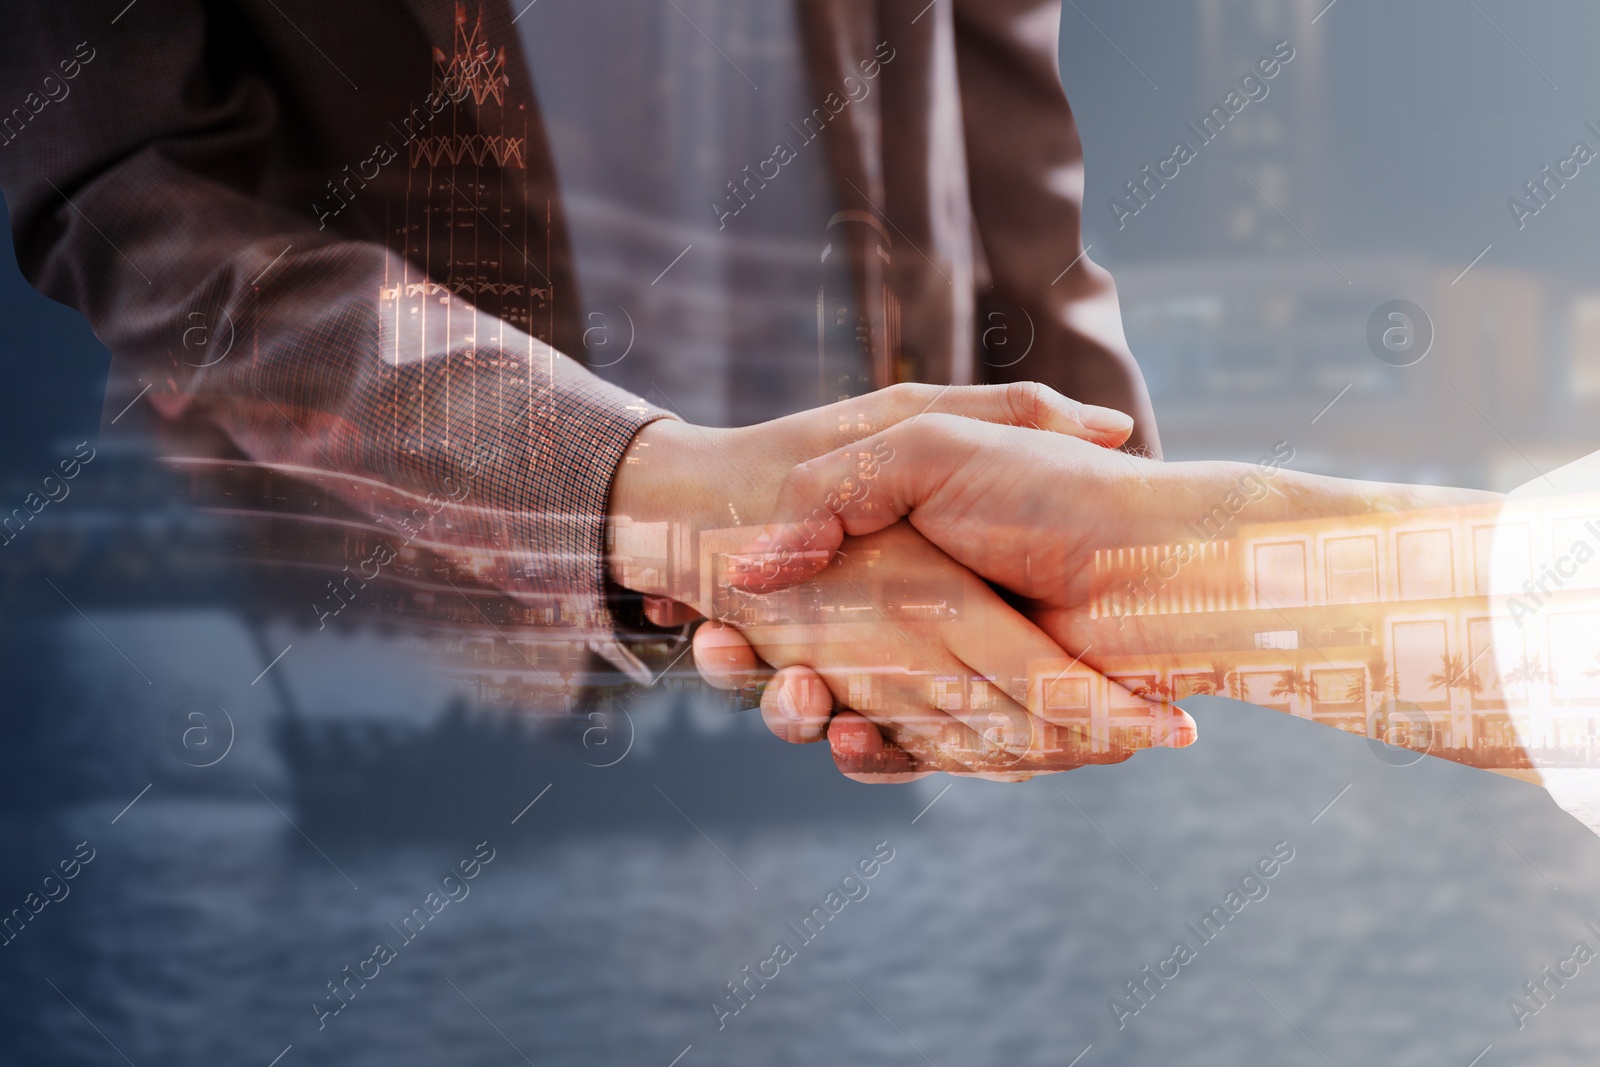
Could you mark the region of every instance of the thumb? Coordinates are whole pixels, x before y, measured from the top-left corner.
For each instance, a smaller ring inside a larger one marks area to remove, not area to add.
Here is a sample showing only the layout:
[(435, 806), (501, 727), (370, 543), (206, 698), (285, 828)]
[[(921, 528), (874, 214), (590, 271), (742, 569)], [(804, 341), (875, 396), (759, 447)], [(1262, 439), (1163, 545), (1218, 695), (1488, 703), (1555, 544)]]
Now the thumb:
[(809, 580), (826, 567), (846, 536), (862, 536), (887, 528), (926, 502), (981, 445), (976, 438), (987, 424), (959, 416), (930, 414), (903, 422), (881, 433), (793, 467), (781, 485), (772, 519), (744, 553), (730, 565), (729, 582), (750, 592), (765, 593)]

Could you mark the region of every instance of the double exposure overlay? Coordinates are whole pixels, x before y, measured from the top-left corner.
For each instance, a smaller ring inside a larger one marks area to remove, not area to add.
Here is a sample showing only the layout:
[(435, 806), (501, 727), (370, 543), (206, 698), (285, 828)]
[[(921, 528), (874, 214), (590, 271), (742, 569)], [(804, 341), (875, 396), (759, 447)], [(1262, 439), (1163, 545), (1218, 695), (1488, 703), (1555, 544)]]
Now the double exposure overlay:
[(10, 225), (0, 278), (0, 640), (7, 737), (0, 761), (0, 1064), (981, 1063), (1592, 1063), (1600, 1050), (1589, 965), (1600, 949), (1600, 267), (1595, 252), (1600, 15), (1578, 1), (1428, 0), (591, 0), (17, 0), (0, 17), (0, 188)]

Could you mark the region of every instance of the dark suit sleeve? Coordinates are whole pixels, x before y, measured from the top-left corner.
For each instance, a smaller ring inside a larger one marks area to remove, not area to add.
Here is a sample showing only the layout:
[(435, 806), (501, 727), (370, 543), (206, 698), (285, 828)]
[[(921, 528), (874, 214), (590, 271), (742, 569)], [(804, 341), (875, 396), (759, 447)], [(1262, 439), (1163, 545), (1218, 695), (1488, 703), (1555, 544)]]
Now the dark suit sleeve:
[(1012, 367), (986, 367), (991, 381), (1039, 380), (1071, 396), (1124, 410), (1139, 424), (1133, 444), (1160, 451), (1146, 385), (1124, 337), (1115, 286), (1109, 274), (1083, 254), (1081, 222), (1084, 188), (1083, 149), (1058, 71), (1061, 0), (955, 0), (956, 40), (971, 200), (993, 288), (984, 301), (985, 308), (1025, 308), (1036, 332), (1030, 354)]
[[(166, 423), (197, 422), (219, 432), (254, 462), (317, 484), (404, 539), (406, 534), (515, 597), (545, 606), (554, 624), (604, 638), (613, 623), (604, 596), (604, 524), (611, 478), (636, 430), (662, 413), (593, 376), (576, 362), (460, 297), (430, 300), (424, 315), (406, 314), (380, 296), (419, 274), (369, 235), (319, 228), (309, 200), (271, 186), (291, 145), (283, 135), (287, 110), (306, 107), (257, 76), (219, 76), (230, 56), (217, 53), (216, 6), (188, 0), (143, 0), (112, 25), (125, 0), (102, 3), (16, 5), (0, 17), (0, 105), (26, 109), (3, 126), (0, 172), (22, 271), (41, 292), (82, 312), (113, 354), (113, 380), (127, 390), (106, 400), (112, 412), (144, 385), (144, 400)], [(185, 344), (185, 332), (200, 321), (219, 339), (226, 325), (234, 341), (225, 359)]]

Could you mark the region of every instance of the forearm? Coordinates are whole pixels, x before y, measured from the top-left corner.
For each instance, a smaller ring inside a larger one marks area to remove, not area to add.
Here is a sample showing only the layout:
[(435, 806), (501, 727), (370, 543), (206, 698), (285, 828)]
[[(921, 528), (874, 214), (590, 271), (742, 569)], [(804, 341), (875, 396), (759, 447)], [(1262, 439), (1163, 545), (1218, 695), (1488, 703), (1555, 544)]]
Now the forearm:
[[(505, 321), (454, 297), (445, 315), (434, 282), (422, 268), (370, 242), (346, 239), (148, 155), (119, 165), (73, 199), (122, 246), (113, 250), (69, 208), (67, 230), (22, 252), (35, 284), (45, 293), (78, 307), (113, 351), (112, 412), (137, 399), (121, 426), (136, 425), (151, 407), (173, 457), (194, 460), (204, 481), (207, 461), (243, 456), (260, 468), (323, 492), (377, 525), (330, 554), (327, 505), (245, 498), (243, 508), (295, 521), (293, 555), (310, 569), (368, 565), (367, 581), (407, 548), (429, 549), (450, 564), (448, 573), (481, 581), (590, 636), (608, 630), (603, 581), (605, 487), (635, 428), (657, 413)], [(162, 207), (148, 220), (126, 206), (142, 198)], [(164, 268), (148, 285), (135, 263)], [(312, 604), (304, 620), (321, 619), (323, 608)]]
[(1099, 532), (1086, 587), (1096, 618), (1121, 619), (1140, 633), (1110, 638), (1114, 646), (1165, 657), (1183, 643), (1185, 634), (1248, 618), (1262, 630), (1296, 629), (1308, 634), (1326, 631), (1359, 604), (1373, 609), (1406, 601), (1448, 601), (1454, 615), (1487, 614), (1490, 600), (1481, 569), (1485, 531), (1492, 531), (1504, 497), (1481, 491), (1347, 480), (1282, 469), (1270, 463), (1206, 462), (1145, 465), (1140, 482), (1120, 479), (1113, 528)]
[(1530, 742), (1526, 719), (1514, 721), (1539, 669), (1525, 667), (1520, 680), (1507, 662), (1513, 640), (1520, 649), (1525, 634), (1509, 623), (1492, 579), (1505, 497), (1469, 490), (1356, 482), (1237, 464), (1171, 464), (1161, 488), (1216, 503), (1162, 518), (1143, 529), (1166, 537), (1106, 548), (1096, 556), (1094, 607), (1069, 639), (1095, 649), (1089, 660), (1111, 675), (1146, 675), (1177, 699), (1200, 692), (1227, 695), (1468, 763), (1505, 765), (1521, 759), (1516, 745)]
[[(331, 516), (313, 500), (252, 499), (244, 507), (297, 523), (295, 556), (314, 568), (371, 560), (369, 571), (395, 573), (386, 563), (409, 548), (426, 549), (444, 561), (444, 577), (493, 587), (574, 636), (605, 637), (612, 628), (603, 589), (605, 488), (637, 425), (660, 414), (504, 321), (455, 299), (448, 317), (407, 314), (428, 296), (407, 296), (407, 280), (426, 292), (431, 281), (414, 266), (369, 244), (342, 240), (269, 254), (276, 241), (241, 238), (242, 247), (176, 235), (169, 254), (214, 302), (206, 305), (216, 346), (231, 342), (231, 351), (197, 354), (168, 342), (183, 334), (187, 306), (124, 279), (116, 308), (89, 308), (96, 331), (112, 345), (120, 378), (155, 382), (142, 399), (179, 435), (162, 434), (179, 459), (216, 460), (216, 443), (187, 441), (188, 429), (215, 429), (254, 466), (318, 490), (375, 524), (328, 558), (317, 558)], [(83, 269), (80, 251), (60, 251), (45, 274)]]
[[(290, 545), (254, 540), (247, 551), (289, 556), (306, 570), (329, 569), (351, 588), (371, 579), (397, 554), (442, 557), (416, 577), (433, 587), (405, 608), (423, 614), (443, 581), (485, 584), (516, 597), (524, 613), (591, 638), (609, 630), (603, 566), (605, 487), (635, 430), (659, 412), (599, 379), (530, 333), (537, 326), (570, 345), (574, 318), (550, 310), (559, 256), (506, 255), (485, 232), (469, 244), (483, 258), (475, 268), (458, 249), (463, 221), (528, 211), (513, 181), (466, 185), (466, 170), (417, 183), (401, 160), (343, 187), (349, 210), (320, 208), (337, 166), (320, 153), (337, 145), (389, 145), (401, 101), (427, 98), (423, 122), (455, 123), (457, 97), (431, 93), (426, 62), (374, 85), (372, 106), (309, 117), (293, 100), (293, 65), (302, 49), (230, 49), (210, 7), (196, 0), (155, 0), (158, 9), (126, 20), (72, 87), (72, 97), (0, 154), (0, 174), (23, 272), (40, 291), (81, 311), (114, 355), (106, 408), (124, 431), (149, 419), (176, 458), (190, 459), (198, 480), (238, 468), (260, 477), (225, 503), (232, 511), (265, 512)], [(58, 18), (25, 18), (4, 41), (0, 80), (18, 100), (36, 76), (22, 57), (71, 55), (74, 42), (103, 31), (105, 13), (92, 4), (64, 6)], [(550, 247), (537, 228), (504, 224), (533, 250)], [(258, 26), (266, 37), (293, 28)]]

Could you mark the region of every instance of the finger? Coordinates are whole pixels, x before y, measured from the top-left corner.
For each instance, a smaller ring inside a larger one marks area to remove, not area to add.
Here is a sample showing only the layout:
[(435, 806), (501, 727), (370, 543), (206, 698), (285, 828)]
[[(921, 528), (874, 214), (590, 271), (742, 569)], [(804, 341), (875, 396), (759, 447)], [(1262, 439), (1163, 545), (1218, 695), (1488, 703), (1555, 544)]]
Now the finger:
[[(846, 711), (839, 714), (830, 722), (828, 734), (831, 752), (837, 768), (847, 778), (868, 784), (895, 784), (912, 781), (935, 773), (882, 735), (876, 724), (855, 712)], [(1029, 780), (1040, 771), (1036, 768), (1026, 771), (976, 772), (953, 770), (942, 772), (953, 777), (970, 777), (1010, 783)], [(1051, 772), (1075, 769), (1078, 764), (1048, 768)], [(1124, 757), (1101, 762), (1120, 762)]]
[(715, 688), (727, 690), (740, 689), (755, 681), (762, 672), (762, 665), (753, 648), (741, 632), (734, 627), (718, 622), (708, 622), (696, 629), (692, 641), (695, 665), (707, 683)]
[(761, 711), (764, 722), (776, 736), (792, 743), (810, 743), (824, 739), (835, 706), (833, 696), (824, 679), (808, 667), (794, 666), (779, 670), (766, 687), (761, 701)]
[(972, 578), (965, 586), (959, 620), (945, 626), (942, 635), (951, 651), (976, 678), (975, 697), (984, 683), (1005, 695), (1000, 701), (990, 701), (987, 717), (996, 725), (985, 736), (1003, 735), (1005, 750), (1018, 758), (1015, 770), (1028, 767), (1055, 768), (1089, 761), (1096, 751), (1104, 751), (1112, 740), (1097, 728), (1090, 708), (1098, 701), (1118, 705), (1118, 746), (1134, 750), (1150, 747), (1182, 747), (1197, 738), (1197, 726), (1187, 713), (1165, 702), (1146, 698), (1066, 653), (1038, 627), (1018, 613), (985, 584)]
[[(1060, 666), (1066, 658), (1054, 644), (986, 585), (903, 524), (860, 543), (832, 586), (829, 623), (773, 623), (752, 629), (765, 658), (778, 668), (804, 664), (819, 672), (841, 704), (856, 709), (930, 770), (981, 772), (1011, 771), (1044, 761), (1038, 749), (1050, 737), (1025, 706), (1029, 686), (1025, 674), (1030, 661), (1049, 657)], [(874, 555), (903, 562), (906, 551), (918, 563), (884, 578), (866, 569)], [(992, 685), (985, 676), (1002, 678), (1003, 686)], [(804, 590), (795, 604), (809, 601)], [(774, 605), (790, 603), (787, 594)]]
[(934, 413), (951, 414), (987, 422), (1040, 429), (1077, 437), (1108, 447), (1120, 447), (1133, 432), (1134, 419), (1119, 410), (1080, 403), (1037, 381), (953, 388), (908, 382), (879, 391), (866, 400), (882, 405), (880, 427)]
[(920, 506), (983, 447), (984, 439), (971, 420), (932, 415), (902, 423), (874, 436), (795, 466), (784, 479), (771, 520), (745, 551), (730, 559), (728, 579), (734, 585), (759, 594), (811, 579), (830, 562), (846, 535), (863, 536), (885, 529)]
[[(959, 677), (960, 667), (953, 659), (936, 671), (882, 672), (875, 679), (875, 698), (857, 712), (875, 726), (883, 739), (908, 755), (922, 771), (969, 774), (998, 766), (1009, 767), (1016, 758), (1003, 750), (1004, 737), (986, 737), (971, 725), (966, 714), (947, 711), (931, 704), (934, 679)], [(830, 677), (836, 693), (846, 688)]]
[(831, 754), (839, 771), (850, 779), (868, 784), (904, 783), (916, 780), (933, 772), (926, 769), (910, 754), (883, 736), (877, 725), (856, 712), (843, 711), (833, 717), (828, 726), (827, 734)]
[[(849, 579), (854, 596), (833, 597), (833, 623), (765, 623), (752, 631), (766, 658), (779, 668), (810, 667), (843, 705), (852, 707), (923, 769), (1012, 778), (1095, 763), (1120, 762), (1141, 748), (1190, 744), (1197, 734), (1194, 721), (1179, 709), (1140, 696), (1063, 652), (1042, 630), (1020, 615), (985, 583), (955, 565), (907, 527), (897, 527), (862, 542), (862, 552), (896, 553), (914, 542), (930, 555), (919, 574), (943, 575), (911, 586), (875, 587), (875, 597), (893, 596), (887, 609)], [(779, 693), (773, 692), (763, 708), (770, 728), (787, 738), (799, 727), (781, 721)], [(869, 769), (882, 759), (875, 744), (861, 751)], [(916, 613), (936, 607), (939, 621), (919, 621)], [(847, 568), (860, 564), (853, 553)]]
[[(915, 604), (939, 604), (934, 621), (914, 622), (902, 618), (896, 630), (905, 661), (927, 669), (924, 691), (902, 695), (902, 701), (923, 703), (966, 725), (978, 747), (960, 752), (943, 743), (941, 750), (971, 771), (1000, 772), (1065, 769), (1090, 761), (1113, 746), (1105, 716), (1091, 716), (1090, 707), (1118, 704), (1116, 746), (1130, 749), (1188, 744), (1196, 736), (1195, 722), (1179, 709), (1138, 695), (1067, 653), (984, 582), (945, 559), (948, 569), (924, 567), (945, 577), (915, 588)], [(920, 542), (925, 551), (940, 555), (903, 525), (872, 538), (871, 544), (883, 551), (907, 550), (907, 538)], [(867, 718), (882, 722), (885, 713), (861, 708)]]
[(1157, 747), (1184, 748), (1194, 744), (1198, 739), (1198, 729), (1196, 721), (1183, 709), (1174, 704), (1160, 705), (1153, 726), (1158, 740), (1154, 741)]
[[(977, 771), (947, 766), (941, 771), (935, 770), (887, 738), (879, 724), (858, 712), (840, 711), (829, 723), (827, 734), (836, 767), (847, 777), (870, 784), (909, 781), (935, 773), (1005, 782), (1025, 781), (1040, 773), (1057, 773), (1078, 768), (1084, 763), (1057, 758), (1054, 762), (1034, 762), (1025, 769), (1006, 771)], [(1134, 749), (1110, 746), (1089, 762), (1109, 765), (1123, 762), (1132, 756)], [(1172, 720), (1175, 729), (1182, 729), (1182, 722), (1193, 722), (1184, 714)]]
[(841, 707), (853, 706), (878, 725), (883, 734), (930, 769), (955, 772), (977, 770), (980, 763), (994, 761), (993, 745), (985, 746), (982, 738), (959, 718), (933, 705), (935, 678), (960, 678), (965, 669), (956, 658), (935, 645), (920, 649), (902, 636), (897, 639), (874, 615), (859, 622), (765, 624), (753, 632), (767, 661), (780, 670), (804, 667), (823, 682)]
[[(828, 739), (836, 766), (845, 777), (867, 784), (898, 784), (917, 780), (937, 772), (929, 768), (890, 740), (884, 738), (877, 724), (855, 712), (846, 711), (839, 714), (829, 724)], [(955, 777), (971, 777), (1004, 782), (1026, 781), (1038, 772), (978, 772), (955, 769), (942, 772)]]
[(1058, 765), (1064, 757), (1068, 761), (1058, 769), (1078, 766), (1082, 762), (1076, 753), (1067, 753), (1052, 745), (1053, 739), (1049, 725), (1029, 712), (1026, 706), (1010, 698), (1002, 688), (978, 674), (968, 678), (968, 690), (972, 695), (972, 710), (964, 714), (952, 711), (952, 715), (965, 721), (979, 738), (982, 748), (978, 758), (967, 762), (975, 764), (974, 769), (987, 773), (1005, 773), (1043, 767), (1053, 759)]

